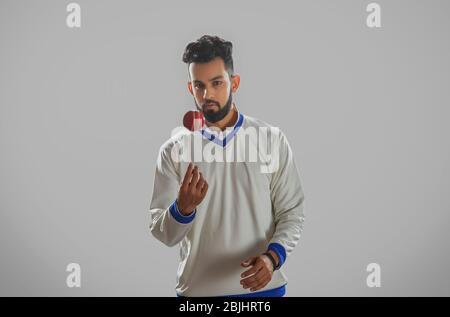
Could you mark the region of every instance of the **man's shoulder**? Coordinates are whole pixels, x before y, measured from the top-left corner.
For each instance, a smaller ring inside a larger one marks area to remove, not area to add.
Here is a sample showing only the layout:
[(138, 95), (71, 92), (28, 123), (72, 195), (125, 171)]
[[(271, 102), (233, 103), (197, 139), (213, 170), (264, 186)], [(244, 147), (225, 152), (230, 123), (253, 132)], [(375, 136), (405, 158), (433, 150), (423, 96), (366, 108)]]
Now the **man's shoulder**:
[(248, 126), (259, 127), (276, 128), (276, 126), (264, 120), (262, 120), (258, 118), (244, 114), (245, 121), (245, 125)]
[(284, 133), (282, 129), (276, 125), (268, 122), (251, 116), (245, 115), (244, 114), (245, 120), (245, 124), (243, 125), (247, 128), (251, 127), (256, 128), (264, 128), (272, 131), (276, 131), (278, 135), (282, 136), (280, 137), (285, 137)]
[(192, 136), (194, 132), (191, 131), (183, 127), (179, 127), (175, 129), (171, 132), (171, 136), (164, 142), (163, 143), (160, 148), (160, 151), (165, 152), (169, 152), (176, 144), (181, 142), (187, 137), (188, 137)]
[(244, 114), (246, 123), (244, 124), (246, 129), (247, 128), (252, 128), (259, 129), (263, 128), (266, 133), (270, 133), (271, 136), (275, 136), (274, 138), (270, 137), (270, 140), (274, 142), (280, 142), (277, 144), (281, 144), (283, 148), (284, 147), (290, 147), (288, 140), (286, 135), (282, 129), (276, 125), (267, 122), (267, 121), (263, 120), (250, 116), (245, 115)]

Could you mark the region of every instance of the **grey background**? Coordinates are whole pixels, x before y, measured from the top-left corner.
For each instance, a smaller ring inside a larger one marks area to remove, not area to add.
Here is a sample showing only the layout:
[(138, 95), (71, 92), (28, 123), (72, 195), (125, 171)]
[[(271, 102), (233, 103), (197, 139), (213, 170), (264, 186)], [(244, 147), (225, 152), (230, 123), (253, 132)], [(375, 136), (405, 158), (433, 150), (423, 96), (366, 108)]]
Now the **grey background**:
[[(382, 11), (382, 29), (371, 29), (366, 26), (366, 1), (75, 1), (81, 5), (82, 23), (80, 30), (66, 27), (66, 5), (72, 1), (0, 1), (0, 295), (60, 296), (173, 296), (179, 247), (168, 248), (149, 235), (149, 207), (157, 151), (175, 126), (180, 126), (183, 113), (194, 106), (186, 88), (187, 70), (180, 57), (186, 44), (204, 34), (216, 34), (234, 43), (235, 70), (241, 75), (241, 86), (234, 99), (242, 112), (281, 127), (289, 137), (300, 172), (306, 196), (306, 222), (302, 240), (284, 267), (289, 280), (287, 296), (339, 295), (376, 296), (450, 295), (449, 214), (449, 140), (450, 26), (448, 1), (378, 1)], [(67, 288), (65, 266), (72, 262), (81, 264), (82, 288)], [(381, 288), (366, 287), (366, 266), (373, 261), (381, 265)]]

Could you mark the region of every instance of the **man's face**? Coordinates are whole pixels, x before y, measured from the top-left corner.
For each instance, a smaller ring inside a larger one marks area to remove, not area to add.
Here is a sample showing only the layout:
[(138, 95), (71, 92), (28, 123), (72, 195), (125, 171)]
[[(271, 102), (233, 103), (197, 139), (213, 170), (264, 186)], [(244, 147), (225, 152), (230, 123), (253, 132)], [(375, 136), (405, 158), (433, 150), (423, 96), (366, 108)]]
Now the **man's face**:
[(229, 111), (231, 104), (231, 94), (237, 87), (230, 78), (222, 59), (218, 57), (206, 63), (191, 63), (189, 66), (189, 71), (191, 80), (188, 84), (188, 88), (195, 100), (197, 109), (203, 113), (207, 121), (211, 122), (215, 122), (223, 118)]

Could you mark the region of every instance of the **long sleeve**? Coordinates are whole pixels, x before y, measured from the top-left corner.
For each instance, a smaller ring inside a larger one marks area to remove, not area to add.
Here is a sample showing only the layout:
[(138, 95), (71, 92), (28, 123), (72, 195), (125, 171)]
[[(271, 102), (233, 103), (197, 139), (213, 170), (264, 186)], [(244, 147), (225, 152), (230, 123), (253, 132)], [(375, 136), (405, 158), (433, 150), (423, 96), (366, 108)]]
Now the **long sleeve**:
[(275, 231), (268, 245), (268, 249), (276, 252), (280, 259), (279, 267), (284, 263), (286, 259), (296, 246), (300, 238), (303, 229), (304, 217), (303, 208), (304, 210), (304, 195), (300, 179), (299, 173), (296, 166), (291, 148), (285, 135), (280, 131), (278, 151), (279, 159), (278, 169), (273, 173), (270, 185), (271, 189), (271, 198), (274, 216), (275, 226)]
[(150, 230), (153, 236), (168, 246), (173, 246), (180, 242), (187, 234), (191, 227), (196, 214), (196, 210), (191, 214), (187, 216), (182, 215), (178, 210), (176, 200), (178, 193), (181, 180), (179, 169), (179, 165), (172, 160), (169, 143), (165, 143), (160, 149), (157, 160), (154, 180), (153, 193), (150, 208), (151, 219)]

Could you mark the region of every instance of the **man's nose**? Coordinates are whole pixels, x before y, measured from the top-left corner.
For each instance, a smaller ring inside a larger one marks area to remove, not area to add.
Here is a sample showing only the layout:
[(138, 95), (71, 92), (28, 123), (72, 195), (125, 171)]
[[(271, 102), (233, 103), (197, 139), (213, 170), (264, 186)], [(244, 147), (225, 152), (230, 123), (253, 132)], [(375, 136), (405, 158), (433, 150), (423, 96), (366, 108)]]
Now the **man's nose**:
[(214, 100), (214, 96), (213, 92), (211, 88), (204, 90), (204, 94), (203, 98), (206, 99), (210, 100)]

